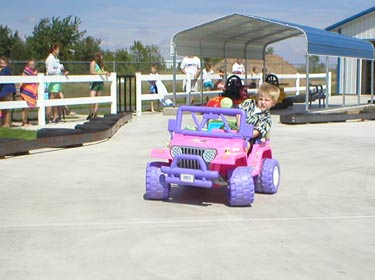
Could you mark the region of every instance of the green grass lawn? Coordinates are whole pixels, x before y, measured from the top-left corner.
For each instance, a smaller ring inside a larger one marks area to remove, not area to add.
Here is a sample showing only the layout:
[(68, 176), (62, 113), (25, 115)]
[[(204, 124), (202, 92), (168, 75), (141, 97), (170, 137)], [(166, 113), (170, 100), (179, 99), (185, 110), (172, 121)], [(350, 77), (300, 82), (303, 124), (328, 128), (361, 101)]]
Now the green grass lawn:
[(35, 131), (31, 131), (23, 129), (7, 128), (0, 127), (0, 138), (17, 138), (27, 140), (33, 140), (37, 138), (37, 132)]

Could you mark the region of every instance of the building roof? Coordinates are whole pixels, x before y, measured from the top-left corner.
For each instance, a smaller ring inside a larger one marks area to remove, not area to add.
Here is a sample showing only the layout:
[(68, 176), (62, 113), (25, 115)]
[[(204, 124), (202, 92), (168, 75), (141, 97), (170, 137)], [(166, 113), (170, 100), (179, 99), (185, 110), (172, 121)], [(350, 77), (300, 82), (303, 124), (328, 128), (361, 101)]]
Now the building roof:
[(341, 35), (312, 27), (254, 16), (248, 16), (237, 14), (232, 14), (179, 32), (174, 35), (171, 40), (171, 55), (187, 56), (188, 55), (197, 55), (201, 57), (220, 58), (232, 58), (263, 59), (266, 47), (270, 44), (294, 37), (301, 36), (305, 37), (306, 41), (306, 55), (313, 55), (362, 58), (365, 59), (374, 59), (374, 48), (372, 44), (366, 41), (347, 36)]
[(373, 12), (375, 12), (375, 6), (372, 7), (366, 10), (356, 14), (352, 16), (338, 22), (325, 28), (325, 30), (330, 31), (332, 31), (341, 27), (364, 16), (365, 16)]

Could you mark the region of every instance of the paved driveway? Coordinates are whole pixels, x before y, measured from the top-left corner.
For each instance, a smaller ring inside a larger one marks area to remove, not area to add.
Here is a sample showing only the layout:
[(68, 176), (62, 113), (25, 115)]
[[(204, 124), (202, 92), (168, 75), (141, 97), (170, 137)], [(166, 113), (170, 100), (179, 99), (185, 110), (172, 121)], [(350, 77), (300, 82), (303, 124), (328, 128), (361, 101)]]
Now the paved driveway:
[(274, 116), (272, 143), (274, 155), (281, 163), (282, 182), (278, 195), (256, 195), (253, 207), (233, 208), (226, 206), (226, 190), (184, 189), (173, 189), (171, 202), (147, 201), (143, 199), (146, 163), (151, 160), (149, 153), (152, 147), (165, 145), (168, 139), (166, 127), (168, 117), (160, 114), (144, 114), (122, 127), (112, 139), (78, 148), (34, 151), (32, 155), (10, 158), (0, 161), (2, 175), (0, 183), (0, 279), (9, 280), (18, 279), (47, 280), (64, 279), (112, 279), (289, 279), (375, 279), (375, 122), (354, 122), (291, 126), (278, 124), (278, 116)]

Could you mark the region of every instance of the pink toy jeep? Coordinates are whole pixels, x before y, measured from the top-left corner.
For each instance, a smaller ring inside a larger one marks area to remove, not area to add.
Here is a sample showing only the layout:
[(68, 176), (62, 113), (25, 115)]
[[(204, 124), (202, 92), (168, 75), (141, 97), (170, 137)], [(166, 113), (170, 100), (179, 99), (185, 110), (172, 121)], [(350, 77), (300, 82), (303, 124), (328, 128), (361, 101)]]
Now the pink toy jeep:
[[(148, 163), (146, 171), (146, 199), (165, 200), (169, 198), (171, 185), (210, 188), (220, 187), (224, 185), (228, 187), (229, 205), (234, 206), (243, 206), (253, 204), (255, 192), (273, 194), (278, 191), (280, 180), (280, 168), (277, 160), (272, 159), (272, 153), (269, 141), (255, 141), (248, 152), (250, 138), (253, 133), (253, 126), (245, 123), (245, 112), (241, 109), (231, 109), (191, 106), (180, 106), (175, 119), (169, 119), (168, 127), (171, 137), (168, 148), (154, 148), (151, 153), (152, 157), (165, 160)], [(235, 129), (233, 125), (236, 115), (241, 115), (239, 127)]]

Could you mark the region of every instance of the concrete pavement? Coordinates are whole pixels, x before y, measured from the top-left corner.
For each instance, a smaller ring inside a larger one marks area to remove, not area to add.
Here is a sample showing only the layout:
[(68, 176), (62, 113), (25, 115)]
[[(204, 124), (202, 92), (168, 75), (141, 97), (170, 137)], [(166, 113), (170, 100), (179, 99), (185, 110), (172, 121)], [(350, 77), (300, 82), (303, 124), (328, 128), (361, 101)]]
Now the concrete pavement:
[(256, 195), (253, 207), (233, 208), (226, 206), (226, 189), (216, 190), (173, 188), (170, 202), (144, 200), (146, 163), (153, 160), (149, 155), (151, 148), (165, 145), (169, 136), (166, 128), (169, 117), (160, 113), (146, 113), (122, 127), (113, 138), (99, 143), (91, 143), (79, 148), (38, 150), (27, 156), (13, 157), (0, 161), (2, 176), (0, 184), (0, 279), (12, 280), (25, 279), (37, 280), (84, 279), (286, 279), (373, 279), (375, 272), (375, 154), (375, 122), (371, 121), (289, 126), (278, 123), (278, 115), (273, 116), (272, 144), (274, 157), (280, 161), (282, 178), (279, 193), (275, 195)]

